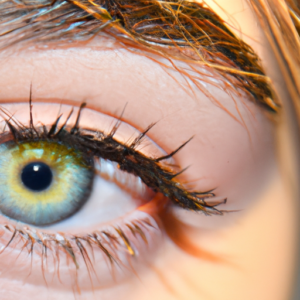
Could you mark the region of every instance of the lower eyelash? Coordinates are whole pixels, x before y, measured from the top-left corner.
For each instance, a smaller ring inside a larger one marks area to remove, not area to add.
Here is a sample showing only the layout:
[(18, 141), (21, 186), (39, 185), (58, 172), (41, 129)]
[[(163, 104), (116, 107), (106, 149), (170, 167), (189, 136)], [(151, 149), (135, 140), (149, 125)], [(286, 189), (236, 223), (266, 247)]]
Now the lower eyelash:
[[(160, 230), (155, 221), (149, 216), (138, 219), (135, 219), (120, 225), (110, 226), (104, 229), (87, 234), (79, 235), (65, 235), (61, 233), (54, 234), (37, 231), (35, 229), (24, 226), (21, 229), (11, 225), (3, 225), (0, 234), (2, 240), (7, 240), (6, 245), (1, 247), (0, 254), (2, 254), (9, 249), (18, 250), (18, 257), (25, 252), (31, 257), (31, 265), (35, 255), (40, 257), (43, 279), (47, 285), (47, 278), (56, 275), (61, 282), (61, 270), (63, 262), (62, 253), (64, 253), (66, 262), (72, 261), (73, 268), (70, 266), (67, 267), (74, 270), (75, 278), (70, 278), (78, 284), (78, 275), (77, 270), (82, 267), (80, 261), (84, 264), (87, 270), (91, 286), (93, 286), (93, 282), (99, 284), (100, 279), (97, 273), (95, 260), (96, 252), (100, 250), (106, 262), (113, 278), (117, 267), (121, 270), (127, 269), (129, 272), (132, 267), (130, 260), (140, 254), (138, 249), (141, 248), (141, 242), (147, 249), (151, 241), (151, 234), (160, 235)], [(76, 289), (80, 289), (79, 284)], [(27, 274), (30, 275), (31, 269)], [(125, 255), (126, 261), (124, 259)]]

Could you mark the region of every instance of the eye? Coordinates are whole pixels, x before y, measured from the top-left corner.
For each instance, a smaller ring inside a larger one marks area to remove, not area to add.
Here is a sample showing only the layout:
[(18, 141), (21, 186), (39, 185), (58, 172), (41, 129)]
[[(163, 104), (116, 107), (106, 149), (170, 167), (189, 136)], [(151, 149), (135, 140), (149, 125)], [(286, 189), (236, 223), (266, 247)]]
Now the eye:
[[(186, 142), (168, 155), (145, 135), (152, 126), (141, 132), (120, 120), (86, 108), (72, 108), (66, 105), (44, 104), (35, 103), (29, 112), (25, 113), (28, 104), (3, 105), (1, 109), (3, 117), (2, 128), (3, 132), (0, 137), (0, 173), (1, 199), (0, 203), (1, 219), (4, 226), (4, 234), (12, 236), (3, 250), (12, 245), (18, 246), (17, 238), (21, 237), (23, 244), (21, 248), (28, 248), (30, 253), (47, 252), (47, 259), (53, 260), (56, 256), (57, 248), (65, 252), (74, 263), (75, 270), (83, 264), (89, 271), (88, 262), (92, 254), (100, 258), (130, 266), (128, 258), (133, 257), (138, 253), (141, 258), (159, 241), (161, 232), (154, 216), (161, 206), (171, 201), (176, 205), (210, 214), (223, 214), (212, 204), (208, 204), (205, 199), (215, 196), (212, 192), (189, 191), (175, 179), (181, 172), (172, 160), (172, 156), (183, 147)], [(43, 113), (46, 105), (48, 120)], [(95, 278), (100, 274), (94, 273)]]
[[(69, 281), (78, 280), (76, 270), (80, 268), (80, 288), (89, 287), (96, 281), (98, 286), (106, 285), (115, 280), (124, 280), (132, 271), (130, 258), (134, 258), (138, 253), (141, 261), (148, 251), (153, 251), (161, 233), (157, 224), (153, 217), (139, 208), (144, 207), (155, 197), (155, 192), (142, 182), (141, 178), (126, 171), (120, 170), (118, 163), (95, 153), (95, 141), (102, 141), (107, 138), (101, 148), (107, 156), (120, 154), (119, 148), (135, 140), (141, 133), (131, 126), (117, 119), (89, 109), (82, 110), (64, 105), (60, 106), (49, 104), (34, 104), (31, 119), (27, 103), (2, 106), (3, 122), (3, 132), (0, 137), (1, 169), (0, 175), (1, 195), (0, 208), (1, 214), (0, 218), (3, 225), (2, 238), (11, 237), (2, 251), (9, 247), (17, 248), (22, 260), (28, 267), (19, 273), (19, 278), (26, 277), (30, 263), (22, 251), (25, 247), (35, 260), (40, 260), (35, 265), (34, 274), (40, 273), (41, 262), (45, 261), (55, 269), (44, 272), (39, 284), (45, 284), (49, 275), (57, 279), (51, 283), (55, 286), (68, 285)], [(163, 155), (162, 150), (145, 137), (139, 146), (144, 148), (144, 155)], [(89, 260), (94, 257), (93, 267), (96, 271), (91, 275)], [(106, 280), (98, 282), (96, 278), (105, 276)], [(48, 121), (44, 111), (45, 105), (47, 110)], [(82, 139), (89, 144), (82, 145)], [(20, 237), (22, 241), (22, 245), (17, 242)], [(61, 275), (56, 277), (58, 268)], [(14, 255), (10, 255), (9, 260), (14, 259)], [(111, 268), (117, 268), (112, 274)]]
[[(140, 178), (119, 169), (117, 163), (97, 156), (92, 150), (81, 145), (82, 139), (91, 143), (94, 148), (96, 141), (103, 141), (105, 133), (100, 131), (86, 130), (79, 136), (79, 128), (75, 129), (79, 121), (79, 114), (74, 126), (70, 127), (71, 118), (74, 113), (70, 112), (63, 121), (62, 115), (51, 125), (34, 126), (32, 118), (32, 127), (21, 128), (15, 119), (15, 124), (8, 121), (9, 131), (2, 134), (1, 138), (4, 142), (0, 145), (2, 177), (2, 201), (0, 205), (1, 212), (6, 216), (25, 223), (39, 226), (50, 225), (66, 219), (82, 209), (86, 215), (91, 206), (90, 202), (97, 204), (95, 208), (97, 213), (93, 212), (94, 218), (98, 215), (98, 219), (93, 222), (102, 222), (124, 215), (132, 205), (132, 201), (139, 206), (153, 196), (153, 192), (142, 182)], [(111, 141), (107, 140), (102, 153), (114, 153), (119, 145), (111, 145)], [(81, 224), (91, 223), (91, 217), (88, 219), (80, 217)], [(113, 131), (115, 129), (112, 121), (120, 122), (111, 118)], [(106, 210), (108, 215), (103, 215)]]

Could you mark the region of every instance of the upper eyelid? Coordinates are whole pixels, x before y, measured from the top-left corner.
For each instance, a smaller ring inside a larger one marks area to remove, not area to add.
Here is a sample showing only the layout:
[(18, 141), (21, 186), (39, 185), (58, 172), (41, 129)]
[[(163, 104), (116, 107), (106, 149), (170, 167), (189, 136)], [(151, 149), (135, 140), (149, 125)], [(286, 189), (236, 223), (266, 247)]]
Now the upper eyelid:
[[(259, 58), (252, 49), (242, 41), (235, 37), (218, 16), (212, 11), (200, 3), (183, 1), (173, 3), (174, 9), (173, 13), (172, 8), (168, 3), (160, 2), (149, 6), (148, 2), (138, 1), (136, 3), (125, 8), (127, 15), (134, 14), (134, 10), (140, 5), (142, 15), (145, 8), (145, 16), (159, 13), (163, 15), (160, 21), (164, 24), (168, 24), (167, 20), (174, 14), (179, 18), (185, 33), (173, 27), (169, 24), (167, 29), (182, 42), (193, 53), (192, 56), (200, 56), (195, 61), (209, 67), (214, 71), (218, 73), (235, 86), (235, 88), (239, 88), (250, 95), (250, 99), (254, 96), (256, 102), (268, 109), (272, 111), (277, 111), (278, 107), (275, 96), (261, 67), (257, 62)], [(122, 12), (123, 6), (119, 6), (117, 1), (113, 2), (116, 4), (117, 10), (112, 10), (109, 6), (97, 7), (93, 5), (84, 4), (80, 1), (76, 2), (70, 2), (79, 8), (79, 12), (86, 11), (87, 15), (92, 15), (99, 28), (106, 22), (116, 21), (123, 29), (122, 34), (134, 35), (135, 39), (133, 44), (139, 45), (139, 39), (141, 38), (146, 49), (151, 51), (157, 55), (172, 59), (172, 54), (170, 54), (161, 47), (157, 52), (156, 46), (147, 42), (147, 34), (139, 33), (135, 28), (143, 18), (134, 20), (132, 25), (130, 17), (125, 23)], [(167, 37), (183, 57), (191, 63), (195, 62), (194, 58), (189, 60), (189, 55), (185, 56), (185, 51), (180, 50), (181, 45), (179, 44), (166, 33), (163, 27), (161, 33)], [(159, 23), (154, 25), (157, 31), (160, 28)], [(150, 18), (148, 22), (156, 22), (154, 18)], [(176, 69), (184, 75), (184, 69)], [(203, 22), (197, 23), (197, 20), (202, 18)], [(94, 25), (93, 20), (91, 25), (89, 22), (88, 28)], [(118, 34), (109, 33), (118, 38)], [(193, 80), (195, 79), (188, 74), (189, 79)], [(121, 24), (116, 18), (122, 19)], [(208, 54), (209, 60), (204, 59)], [(69, 9), (73, 9), (71, 3)], [(190, 25), (191, 29), (186, 29), (190, 27), (184, 25)], [(149, 37), (152, 34), (150, 29)], [(118, 31), (119, 27), (114, 28)], [(213, 26), (209, 26), (210, 22)], [(176, 17), (174, 20), (176, 24)]]
[(212, 191), (192, 191), (188, 190), (177, 180), (177, 176), (181, 174), (183, 170), (170, 168), (167, 164), (161, 163), (165, 160), (172, 157), (186, 145), (191, 139), (181, 145), (168, 155), (162, 155), (153, 158), (144, 154), (137, 150), (137, 147), (147, 133), (155, 124), (151, 125), (147, 128), (138, 136), (127, 143), (123, 143), (116, 140), (114, 136), (122, 122), (118, 120), (108, 133), (101, 132), (101, 127), (96, 131), (81, 129), (80, 124), (76, 122), (81, 119), (79, 118), (84, 106), (82, 104), (77, 112), (77, 116), (72, 126), (68, 128), (69, 116), (73, 115), (73, 110), (67, 116), (63, 122), (59, 126), (60, 117), (60, 113), (55, 119), (50, 127), (35, 127), (30, 109), (30, 121), (28, 125), (20, 123), (17, 118), (13, 117), (7, 110), (3, 110), (8, 128), (2, 138), (7, 136), (7, 130), (16, 142), (28, 141), (38, 139), (48, 139), (62, 141), (67, 138), (71, 145), (75, 144), (81, 149), (89, 149), (90, 155), (110, 160), (118, 163), (121, 170), (131, 173), (141, 178), (144, 183), (156, 192), (160, 192), (175, 203), (183, 207), (195, 210), (199, 210), (208, 215), (215, 214), (222, 215), (224, 211), (216, 209), (217, 205), (226, 203), (226, 199), (208, 204), (205, 200), (215, 196)]

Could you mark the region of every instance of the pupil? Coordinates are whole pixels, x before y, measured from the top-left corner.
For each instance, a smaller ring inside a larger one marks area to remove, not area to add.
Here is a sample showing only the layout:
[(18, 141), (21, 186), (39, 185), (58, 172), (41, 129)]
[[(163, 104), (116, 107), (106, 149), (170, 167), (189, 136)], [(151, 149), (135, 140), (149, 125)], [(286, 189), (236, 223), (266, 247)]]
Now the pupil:
[(49, 166), (41, 162), (32, 162), (34, 163), (30, 163), (23, 168), (21, 176), (21, 179), (24, 185), (29, 189), (35, 191), (42, 191), (48, 188), (50, 185), (52, 181), (53, 175), (51, 170)]

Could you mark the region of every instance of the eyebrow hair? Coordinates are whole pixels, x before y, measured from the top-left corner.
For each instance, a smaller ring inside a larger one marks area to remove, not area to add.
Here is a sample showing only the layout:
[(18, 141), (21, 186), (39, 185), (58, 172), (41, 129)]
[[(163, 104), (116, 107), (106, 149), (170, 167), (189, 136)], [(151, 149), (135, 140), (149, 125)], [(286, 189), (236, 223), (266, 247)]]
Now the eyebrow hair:
[[(251, 96), (251, 100), (272, 112), (277, 112), (279, 107), (268, 78), (263, 71), (259, 58), (250, 46), (234, 35), (221, 18), (204, 3), (193, 2), (186, 0), (48, 0), (41, 1), (34, 0), (0, 0), (0, 49), (24, 41), (30, 41), (48, 43), (54, 41), (64, 42), (87, 39), (101, 32), (107, 33), (118, 40), (131, 50), (141, 49), (169, 60), (174, 67), (173, 59), (180, 60), (190, 65), (193, 70), (197, 72), (193, 65), (200, 65), (206, 67), (221, 75), (225, 81), (230, 83), (228, 88), (235, 92), (240, 90)], [(197, 85), (196, 78), (176, 66), (174, 68), (190, 78)]]

